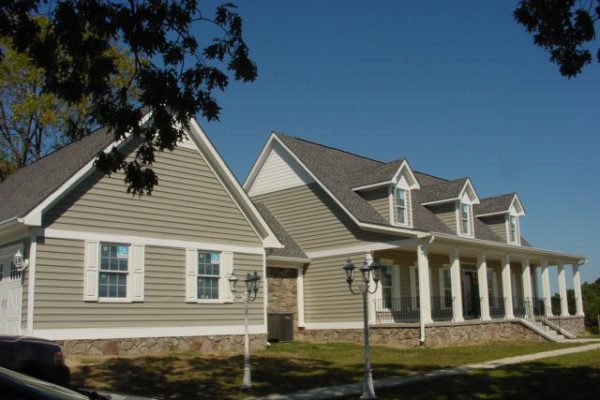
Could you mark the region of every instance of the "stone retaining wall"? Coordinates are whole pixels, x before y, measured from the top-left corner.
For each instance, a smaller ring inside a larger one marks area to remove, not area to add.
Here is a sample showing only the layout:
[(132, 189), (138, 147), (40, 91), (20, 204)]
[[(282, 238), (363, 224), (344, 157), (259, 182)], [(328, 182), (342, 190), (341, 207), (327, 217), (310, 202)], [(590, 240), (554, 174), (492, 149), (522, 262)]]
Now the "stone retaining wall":
[(575, 335), (579, 335), (585, 332), (584, 317), (580, 316), (570, 316), (568, 317), (560, 317), (560, 327), (571, 333)]
[[(466, 322), (462, 324), (436, 324), (426, 327), (426, 336), (425, 345), (433, 347), (494, 341), (529, 340), (546, 340), (518, 322), (510, 321), (494, 322), (480, 322), (476, 323)], [(419, 339), (420, 331), (418, 326), (398, 326), (371, 326), (370, 331), (370, 340), (372, 344), (399, 347), (420, 347)], [(314, 342), (348, 342), (361, 343), (363, 339), (362, 329), (332, 329), (330, 330), (302, 330), (298, 332), (299, 340)]]
[[(217, 336), (164, 337), (140, 338), (103, 339), (91, 340), (72, 340), (58, 341), (66, 356), (137, 356), (164, 353), (172, 351), (188, 351), (192, 350), (204, 353), (243, 353), (244, 335), (219, 335)], [(266, 348), (266, 335), (261, 334), (257, 335), (250, 335), (251, 350), (257, 350)]]

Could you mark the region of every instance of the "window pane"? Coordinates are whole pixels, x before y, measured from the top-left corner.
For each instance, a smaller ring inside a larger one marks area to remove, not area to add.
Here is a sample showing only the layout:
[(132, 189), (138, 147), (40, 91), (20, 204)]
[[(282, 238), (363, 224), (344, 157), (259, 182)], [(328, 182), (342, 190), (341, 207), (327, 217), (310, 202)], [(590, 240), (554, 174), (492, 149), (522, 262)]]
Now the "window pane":
[(218, 286), (219, 278), (211, 278), (199, 277), (197, 287), (197, 295), (198, 299), (219, 299)]
[(123, 244), (115, 244), (103, 243), (100, 248), (101, 252), (98, 292), (99, 297), (110, 298), (127, 298), (127, 275), (128, 267), (129, 245)]
[(214, 252), (198, 252), (198, 275), (203, 275), (220, 276), (220, 253)]

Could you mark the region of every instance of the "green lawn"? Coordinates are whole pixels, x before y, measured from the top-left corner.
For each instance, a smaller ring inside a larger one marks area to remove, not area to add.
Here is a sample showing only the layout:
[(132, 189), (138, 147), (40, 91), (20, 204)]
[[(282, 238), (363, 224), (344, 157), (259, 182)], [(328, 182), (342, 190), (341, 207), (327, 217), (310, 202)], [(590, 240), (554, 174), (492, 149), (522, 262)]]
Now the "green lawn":
[[(171, 399), (208, 398), (212, 399), (245, 397), (238, 389), (242, 374), (242, 355), (215, 355), (209, 356), (199, 353), (187, 352), (134, 358), (84, 359), (72, 359), (73, 381), (75, 386)], [(356, 382), (362, 379), (363, 357), (362, 346), (342, 343), (332, 344), (297, 343), (275, 344), (264, 351), (255, 353), (252, 358), (254, 386), (250, 394), (257, 395), (288, 392), (316, 387)], [(372, 347), (374, 377), (399, 376), (476, 362), (567, 347), (570, 345), (542, 342), (500, 342), (493, 344), (440, 348), (399, 349), (380, 347)]]
[(495, 370), (474, 372), (470, 374), (450, 377), (424, 383), (416, 383), (384, 390), (378, 391), (378, 398), (385, 400), (399, 399), (424, 400), (510, 399), (525, 399), (529, 400), (538, 399), (556, 399), (575, 400), (600, 399), (600, 350), (597, 350), (541, 360), (536, 362), (521, 364)]

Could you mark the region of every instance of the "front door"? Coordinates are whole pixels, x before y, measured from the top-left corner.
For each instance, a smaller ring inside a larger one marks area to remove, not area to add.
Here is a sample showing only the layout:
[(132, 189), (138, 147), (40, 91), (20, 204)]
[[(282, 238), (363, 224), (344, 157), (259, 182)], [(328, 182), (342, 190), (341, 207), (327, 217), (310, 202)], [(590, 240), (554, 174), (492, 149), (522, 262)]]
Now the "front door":
[(462, 271), (462, 286), (463, 308), (463, 313), (465, 318), (478, 318), (480, 315), (479, 288), (475, 271)]

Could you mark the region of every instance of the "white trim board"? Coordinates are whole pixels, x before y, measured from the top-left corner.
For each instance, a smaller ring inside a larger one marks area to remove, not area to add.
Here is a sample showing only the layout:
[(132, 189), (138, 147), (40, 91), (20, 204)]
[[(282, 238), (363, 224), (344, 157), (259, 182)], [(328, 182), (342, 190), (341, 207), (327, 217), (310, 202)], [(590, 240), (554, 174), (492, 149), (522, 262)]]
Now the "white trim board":
[(356, 321), (354, 322), (331, 322), (309, 323), (305, 323), (305, 330), (313, 330), (336, 329), (362, 329), (364, 323), (361, 321)]
[[(112, 328), (78, 328), (56, 329), (37, 329), (32, 332), (33, 336), (54, 340), (106, 339), (129, 338), (170, 337), (208, 336), (215, 335), (244, 335), (244, 325), (216, 325), (214, 326), (180, 326), (158, 327), (134, 327)], [(251, 334), (264, 334), (268, 331), (266, 325), (262, 324), (260, 325), (249, 325), (249, 330)]]
[(178, 240), (115, 234), (53, 229), (37, 229), (37, 235), (48, 238), (79, 240), (95, 240), (105, 242), (117, 242), (142, 244), (148, 246), (153, 246), (183, 248), (187, 248), (199, 250), (222, 251), (230, 251), (238, 253), (257, 254), (263, 255), (264, 251), (262, 246), (256, 247), (207, 242), (201, 242)]

